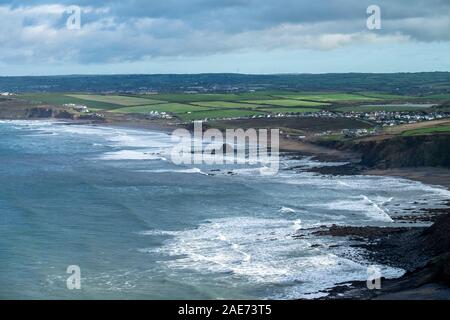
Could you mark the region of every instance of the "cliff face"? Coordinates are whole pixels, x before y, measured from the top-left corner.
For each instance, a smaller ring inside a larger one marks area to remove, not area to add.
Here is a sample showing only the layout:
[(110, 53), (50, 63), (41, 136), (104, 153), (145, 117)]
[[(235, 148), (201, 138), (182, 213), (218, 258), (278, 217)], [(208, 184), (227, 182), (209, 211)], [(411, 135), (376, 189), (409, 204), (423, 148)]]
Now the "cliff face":
[(372, 141), (365, 143), (357, 143), (353, 148), (362, 153), (362, 164), (371, 167), (376, 167), (384, 169), (391, 168), (429, 166), (434, 167), (438, 166), (450, 168), (450, 135), (433, 135), (427, 136), (423, 136), (397, 137), (379, 141)]
[(0, 118), (7, 119), (28, 119), (51, 118), (56, 118), (73, 119), (74, 115), (67, 111), (61, 109), (49, 107), (37, 107), (10, 105), (0, 105)]
[(72, 113), (69, 111), (61, 108), (48, 106), (31, 107), (29, 106), (4, 106), (0, 105), (0, 119), (48, 119), (52, 118), (57, 119), (78, 120), (83, 120), (99, 122), (105, 122), (104, 118), (95, 114), (80, 114), (80, 115)]
[(438, 135), (406, 136), (398, 136), (386, 139), (363, 141), (337, 142), (329, 142), (325, 144), (330, 147), (334, 147), (343, 150), (351, 150), (361, 154), (361, 164), (370, 168), (385, 169), (407, 167), (419, 167), (423, 166), (436, 167), (443, 167), (450, 168), (450, 134), (440, 134)]
[(26, 117), (29, 118), (50, 118), (52, 117), (54, 112), (53, 109), (49, 108), (36, 108), (38, 107), (34, 108), (28, 109), (26, 111)]

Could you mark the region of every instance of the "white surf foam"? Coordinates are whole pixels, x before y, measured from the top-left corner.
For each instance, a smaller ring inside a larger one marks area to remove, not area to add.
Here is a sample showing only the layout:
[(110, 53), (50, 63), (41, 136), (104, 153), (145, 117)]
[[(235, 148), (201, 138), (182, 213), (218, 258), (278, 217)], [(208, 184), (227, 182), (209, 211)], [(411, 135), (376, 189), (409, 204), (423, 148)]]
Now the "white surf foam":
[(139, 172), (154, 173), (177, 173), (190, 174), (194, 174), (209, 175), (201, 170), (202, 169), (197, 168), (193, 167), (195, 168), (179, 169), (165, 169), (145, 170), (138, 170)]
[(381, 208), (381, 204), (378, 204), (364, 195), (361, 195), (356, 197), (351, 197), (347, 199), (339, 200), (332, 201), (327, 203), (318, 203), (313, 205), (313, 207), (325, 208), (329, 210), (347, 211), (351, 211), (360, 213), (366, 215), (370, 219), (378, 221), (389, 222), (393, 222), (393, 220), (386, 211)]
[(173, 236), (177, 234), (176, 231), (155, 230), (144, 230), (146, 231), (141, 231), (136, 234), (138, 234), (144, 236)]
[(147, 152), (142, 151), (130, 150), (119, 150), (121, 151), (111, 152), (107, 152), (100, 156), (98, 159), (105, 160), (164, 160), (165, 158), (159, 155)]
[[(301, 227), (301, 221), (267, 219), (247, 217), (216, 219), (202, 224), (194, 229), (176, 232), (172, 237), (166, 241), (164, 246), (153, 251), (171, 256), (173, 260), (165, 261), (168, 267), (176, 269), (192, 269), (201, 273), (218, 274), (229, 274), (252, 283), (278, 284), (283, 290), (270, 297), (289, 298), (307, 297), (341, 282), (356, 280), (365, 280), (367, 275), (367, 264), (360, 259), (356, 262), (349, 259), (340, 257), (328, 251), (312, 247), (309, 239), (295, 239), (291, 236)], [(399, 277), (404, 271), (395, 268), (383, 267), (383, 277)]]
[(294, 213), (297, 211), (293, 209), (288, 207), (281, 207), (278, 211), (281, 213)]

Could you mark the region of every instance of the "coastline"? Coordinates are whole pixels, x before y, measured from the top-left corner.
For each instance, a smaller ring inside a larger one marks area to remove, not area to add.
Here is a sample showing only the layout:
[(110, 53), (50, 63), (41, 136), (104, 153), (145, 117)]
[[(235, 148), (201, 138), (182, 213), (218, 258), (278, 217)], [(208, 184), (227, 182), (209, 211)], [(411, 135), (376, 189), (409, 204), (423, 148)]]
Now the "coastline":
[[(416, 227), (412, 230), (405, 227), (400, 230), (385, 229), (380, 232), (381, 228), (367, 227), (361, 227), (358, 231), (361, 238), (366, 238), (364, 248), (367, 249), (373, 262), (387, 264), (394, 267), (406, 267), (407, 273), (399, 279), (383, 280), (387, 287), (380, 292), (367, 291), (366, 282), (353, 282), (349, 285), (337, 285), (328, 291), (329, 295), (326, 299), (399, 299), (417, 297), (415, 298), (431, 299), (450, 298), (449, 282), (436, 281), (436, 263), (441, 269), (442, 263), (449, 261), (442, 258), (427, 254), (420, 239), (420, 234), (425, 232), (426, 228)], [(362, 168), (358, 167), (357, 155), (314, 145), (300, 142), (292, 143), (283, 139), (279, 146), (282, 151), (315, 157), (319, 161), (346, 161), (350, 163), (346, 167), (355, 169), (354, 174), (361, 174), (385, 176), (394, 176), (422, 182), (428, 184), (442, 186), (449, 189), (449, 181), (448, 169), (427, 167), (418, 169), (412, 168), (381, 170)], [(116, 121), (105, 123), (96, 123), (79, 120), (71, 120), (69, 125), (87, 125), (114, 126), (131, 129), (162, 131), (167, 133), (179, 127), (147, 121), (138, 122)], [(339, 233), (329, 232), (330, 236), (354, 236), (356, 229), (348, 229)], [(430, 208), (434, 215), (449, 216), (449, 209), (436, 209)], [(402, 261), (396, 260), (396, 256), (403, 256), (403, 252), (413, 252), (412, 256), (407, 254)], [(340, 167), (331, 167), (336, 173), (347, 174), (346, 169), (342, 172)]]
[[(331, 228), (319, 231), (323, 235), (339, 238), (344, 237), (351, 239), (363, 240), (364, 244), (356, 243), (352, 245), (364, 249), (367, 254), (363, 257), (375, 264), (381, 264), (404, 269), (406, 273), (401, 277), (396, 279), (381, 279), (381, 290), (369, 290), (365, 281), (356, 281), (348, 283), (341, 283), (326, 291), (327, 296), (319, 299), (326, 300), (344, 299), (348, 300), (361, 299), (386, 300), (450, 300), (450, 200), (449, 198), (445, 208), (429, 208), (419, 213), (402, 217), (405, 222), (422, 222), (431, 223), (430, 227), (370, 227), (332, 226)], [(396, 177), (420, 182), (426, 185), (435, 186), (450, 190), (450, 169), (441, 167), (412, 167), (383, 169), (371, 168), (361, 164), (356, 156), (346, 157), (345, 153), (340, 150), (336, 152), (337, 158), (333, 152), (322, 152), (314, 155), (309, 147), (304, 154), (300, 147), (300, 154), (313, 155), (315, 159), (324, 161), (331, 160), (349, 162), (343, 166), (314, 168), (308, 171), (328, 175), (366, 175), (392, 177)]]
[[(382, 227), (360, 227), (356, 228), (343, 226), (337, 227), (340, 231), (321, 230), (325, 233), (335, 237), (350, 237), (355, 236), (355, 231), (359, 239), (364, 239), (364, 244), (354, 245), (365, 249), (367, 253), (365, 258), (375, 264), (382, 264), (406, 270), (405, 276), (395, 279), (382, 279), (382, 290), (368, 290), (366, 282), (356, 281), (350, 283), (340, 284), (326, 291), (327, 295), (324, 299), (450, 299), (450, 282), (445, 278), (450, 275), (450, 271), (442, 271), (443, 267), (450, 261), (445, 252), (441, 258), (442, 252), (436, 253), (422, 239), (422, 234), (433, 228), (447, 228), (450, 220), (450, 198), (446, 208), (435, 209), (431, 207), (417, 215), (405, 217), (405, 221), (433, 223), (431, 227), (398, 227), (394, 228)], [(332, 170), (331, 174), (358, 175), (368, 175), (396, 177), (417, 181), (428, 185), (439, 186), (450, 190), (450, 169), (432, 167), (391, 169), (383, 170), (367, 168), (359, 165), (361, 158), (357, 153), (324, 147), (292, 140), (280, 135), (280, 151), (305, 156), (310, 156), (319, 161), (341, 161), (349, 163), (341, 167), (323, 167), (318, 170)], [(144, 121), (143, 123), (116, 122), (108, 124), (125, 128), (148, 130), (158, 130), (168, 133), (181, 126), (174, 125), (170, 126)]]
[(380, 263), (402, 268), (407, 271), (402, 277), (395, 279), (386, 279), (381, 276), (379, 289), (369, 289), (366, 281), (356, 281), (348, 283), (342, 283), (327, 291), (328, 296), (323, 299), (329, 300), (342, 299), (409, 300), (450, 300), (450, 239), (448, 232), (450, 225), (450, 208), (442, 209), (442, 214), (431, 227), (394, 228), (371, 228), (363, 227), (357, 228), (336, 226), (321, 232), (335, 237), (348, 237), (361, 236), (366, 240), (366, 244), (357, 244), (353, 246), (362, 248), (366, 250), (365, 258), (375, 264)]

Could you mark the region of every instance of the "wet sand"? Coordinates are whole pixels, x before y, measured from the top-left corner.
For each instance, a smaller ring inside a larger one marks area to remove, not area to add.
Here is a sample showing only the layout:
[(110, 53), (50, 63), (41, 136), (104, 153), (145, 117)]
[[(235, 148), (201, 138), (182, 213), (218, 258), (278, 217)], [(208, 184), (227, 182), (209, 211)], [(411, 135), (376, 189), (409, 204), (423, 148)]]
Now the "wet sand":
[(438, 185), (446, 187), (448, 189), (450, 189), (450, 169), (446, 168), (432, 167), (420, 167), (416, 168), (397, 168), (384, 170), (374, 169), (370, 169), (363, 171), (363, 174), (374, 175), (399, 177), (413, 180), (422, 182), (426, 184), (433, 185)]

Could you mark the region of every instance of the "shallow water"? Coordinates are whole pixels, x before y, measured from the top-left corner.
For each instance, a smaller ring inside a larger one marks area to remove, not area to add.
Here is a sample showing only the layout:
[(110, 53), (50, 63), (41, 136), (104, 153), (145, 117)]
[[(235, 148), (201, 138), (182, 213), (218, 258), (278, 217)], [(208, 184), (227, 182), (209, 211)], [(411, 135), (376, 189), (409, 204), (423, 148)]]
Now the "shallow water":
[[(171, 138), (164, 133), (96, 126), (67, 125), (49, 121), (0, 121), (0, 298), (122, 299), (283, 298), (313, 298), (324, 294), (319, 292), (339, 282), (366, 279), (368, 262), (361, 258), (359, 250), (346, 246), (345, 239), (311, 236), (297, 239), (293, 237), (299, 230), (328, 224), (374, 225), (395, 225), (391, 217), (406, 213), (406, 209), (436, 206), (449, 197), (449, 191), (398, 178), (364, 176), (330, 177), (305, 172), (295, 173), (290, 167), (327, 165), (305, 158), (301, 160), (282, 158), (281, 170), (277, 176), (260, 176), (257, 167), (247, 167), (175, 166), (170, 160)], [(81, 268), (82, 290), (68, 290), (66, 285), (68, 265), (77, 265)], [(396, 277), (402, 275), (402, 270), (381, 266), (383, 277)], [(340, 247), (330, 246), (340, 242)]]

